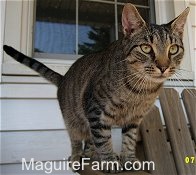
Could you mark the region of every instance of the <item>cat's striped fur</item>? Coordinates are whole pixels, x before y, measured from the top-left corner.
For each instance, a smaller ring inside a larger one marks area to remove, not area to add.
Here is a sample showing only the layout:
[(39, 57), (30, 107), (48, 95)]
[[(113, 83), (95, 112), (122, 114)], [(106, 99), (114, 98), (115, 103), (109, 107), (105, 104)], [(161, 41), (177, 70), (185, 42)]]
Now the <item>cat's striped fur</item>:
[[(37, 61), (22, 54), (9, 46), (4, 46), (4, 50), (15, 59), (33, 69), (58, 86), (58, 98), (60, 106), (70, 137), (72, 149), (71, 161), (79, 160), (84, 155), (98, 158), (107, 161), (119, 161), (119, 167), (109, 167), (108, 172), (119, 172), (126, 161), (136, 161), (135, 153), (138, 127), (141, 122), (143, 117), (150, 109), (158, 95), (164, 81), (173, 74), (181, 62), (184, 52), (182, 38), (183, 29), (189, 9), (188, 8), (178, 17), (169, 23), (162, 25), (150, 25), (145, 23), (134, 6), (130, 4), (126, 4), (123, 11), (122, 20), (124, 38), (113, 43), (104, 51), (97, 53), (84, 56), (75, 62), (64, 76), (58, 74)], [(111, 137), (111, 125), (118, 125), (122, 127), (122, 151), (119, 157), (113, 151)], [(83, 151), (82, 141), (85, 141), (85, 148)]]

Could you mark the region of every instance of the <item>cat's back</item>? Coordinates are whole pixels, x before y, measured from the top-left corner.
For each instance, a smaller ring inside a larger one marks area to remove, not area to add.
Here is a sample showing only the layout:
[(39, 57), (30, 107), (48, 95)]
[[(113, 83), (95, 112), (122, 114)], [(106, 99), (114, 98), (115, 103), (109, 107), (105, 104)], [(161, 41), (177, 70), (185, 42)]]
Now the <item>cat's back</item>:
[(99, 74), (104, 74), (105, 68), (108, 63), (107, 52), (103, 51), (101, 52), (95, 53), (83, 56), (76, 61), (65, 74), (60, 85), (58, 89), (58, 98), (60, 98), (63, 96), (70, 96), (70, 94), (71, 94), (78, 97), (82, 97), (84, 92), (86, 88), (94, 77), (99, 76), (101, 75)]

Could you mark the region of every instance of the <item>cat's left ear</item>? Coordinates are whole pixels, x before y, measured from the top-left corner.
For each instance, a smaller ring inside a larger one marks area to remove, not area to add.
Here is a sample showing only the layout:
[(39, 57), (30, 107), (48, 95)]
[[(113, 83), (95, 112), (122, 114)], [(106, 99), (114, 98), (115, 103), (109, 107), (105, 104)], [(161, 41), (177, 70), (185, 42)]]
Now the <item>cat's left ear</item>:
[(142, 17), (140, 15), (135, 6), (129, 3), (125, 4), (125, 5), (123, 9), (122, 16), (122, 20), (123, 32), (125, 36), (131, 35), (137, 32), (138, 31), (146, 24)]
[(188, 6), (179, 16), (169, 23), (171, 26), (172, 33), (174, 33), (181, 37), (183, 36), (184, 28), (187, 18), (188, 14), (190, 10), (190, 9)]

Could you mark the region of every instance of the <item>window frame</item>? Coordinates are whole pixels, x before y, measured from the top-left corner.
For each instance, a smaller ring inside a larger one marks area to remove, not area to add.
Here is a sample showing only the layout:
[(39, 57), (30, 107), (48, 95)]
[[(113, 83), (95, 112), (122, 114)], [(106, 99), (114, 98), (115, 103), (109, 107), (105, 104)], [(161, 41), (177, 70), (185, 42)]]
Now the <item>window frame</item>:
[[(32, 57), (33, 39), (33, 26), (35, 17), (35, 13), (36, 1), (28, 0), (16, 1), (14, 2), (19, 3), (17, 10), (13, 11), (13, 1), (9, 1), (7, 0), (4, 7), (5, 9), (4, 39), (4, 43), (11, 45), (25, 54)], [(60, 73), (61, 74), (65, 74), (66, 72), (76, 59), (82, 55), (54, 54), (48, 54), (46, 58), (44, 55), (39, 54), (39, 59), (36, 54), (34, 59), (37, 59), (45, 64), (52, 69)], [(154, 0), (154, 10), (156, 19), (156, 23), (160, 23), (167, 22), (173, 18), (185, 9), (186, 4), (182, 4), (177, 8), (174, 0), (169, 2), (169, 6), (174, 8), (174, 11), (170, 10), (169, 14), (164, 12), (168, 7), (168, 1), (164, 1)], [(13, 76), (17, 75), (32, 76), (37, 76), (38, 74), (32, 70), (17, 62), (8, 56), (4, 52), (3, 56), (2, 67), (3, 80), (7, 78), (3, 76)], [(194, 81), (194, 65), (191, 63), (193, 59), (193, 53), (191, 52), (190, 39), (190, 33), (188, 34), (186, 29), (187, 36), (188, 40), (187, 48), (189, 51), (188, 53), (191, 58), (188, 70), (192, 70), (189, 72), (184, 72), (183, 78), (186, 79), (189, 77), (190, 81)], [(13, 29), (13, 24), (17, 27)], [(115, 6), (117, 11), (117, 2)], [(115, 24), (119, 23), (115, 20)], [(63, 57), (67, 57), (67, 59), (63, 59)], [(12, 11), (12, 13), (8, 12)], [(15, 23), (16, 17), (17, 19)], [(52, 59), (52, 57), (56, 59)]]

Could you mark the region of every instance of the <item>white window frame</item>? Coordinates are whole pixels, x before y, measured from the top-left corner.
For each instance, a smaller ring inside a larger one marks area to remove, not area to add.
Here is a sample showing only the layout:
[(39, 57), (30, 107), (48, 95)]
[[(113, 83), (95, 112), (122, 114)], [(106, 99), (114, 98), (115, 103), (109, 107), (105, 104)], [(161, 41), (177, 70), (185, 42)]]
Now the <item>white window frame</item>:
[[(29, 56), (32, 56), (33, 40), (33, 27), (35, 15), (35, 0), (28, 0), (14, 1), (6, 0), (4, 6), (2, 6), (5, 18), (3, 26), (4, 28), (4, 34), (3, 43), (10, 45), (21, 51)], [(173, 0), (169, 1), (163, 1), (155, 0), (155, 7), (156, 21), (158, 24), (168, 22), (176, 16), (180, 14), (185, 8), (187, 4), (184, 0), (181, 2)], [(22, 65), (18, 63), (4, 53), (3, 56), (2, 67), (2, 71), (3, 75), (15, 76), (18, 75), (38, 75), (37, 73)], [(186, 42), (185, 46), (187, 51), (185, 57), (192, 59), (187, 62), (183, 62), (183, 68), (190, 72), (184, 72), (183, 78), (185, 79), (189, 78), (192, 82), (194, 78), (194, 63), (193, 65), (194, 55), (192, 50), (191, 41), (190, 22), (188, 18), (188, 25), (186, 25), (185, 34)], [(39, 58), (39, 60), (54, 70), (62, 74), (66, 74), (65, 73), (73, 63), (75, 61), (75, 57), (80, 57), (80, 55), (64, 55), (68, 57), (68, 60), (62, 59), (60, 55), (56, 55), (58, 59), (43, 58)], [(2, 76), (2, 81), (8, 81), (7, 78), (11, 81), (10, 77)], [(37, 77), (39, 83), (43, 80)]]

